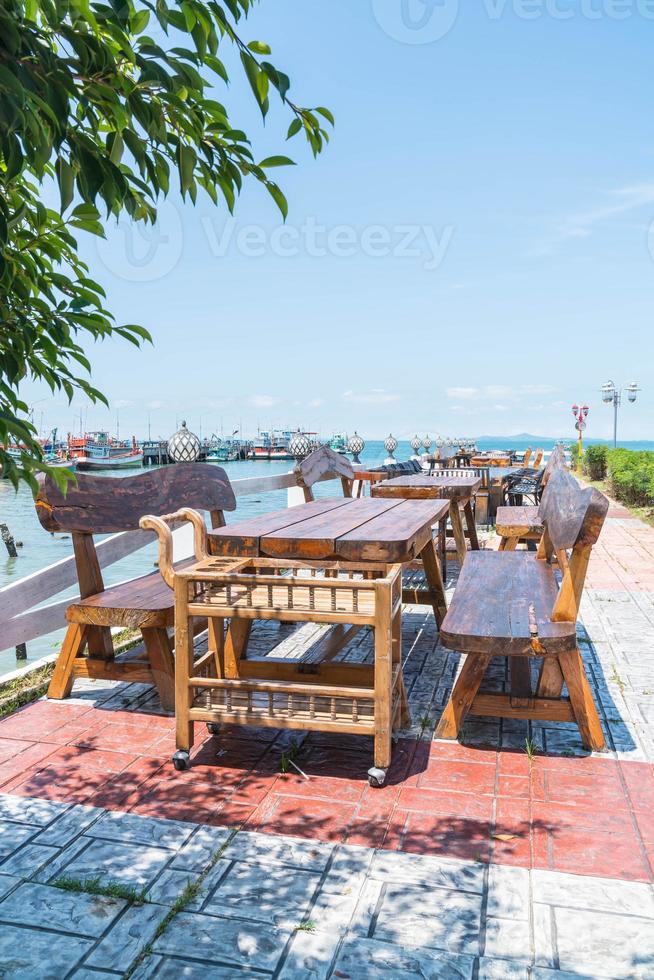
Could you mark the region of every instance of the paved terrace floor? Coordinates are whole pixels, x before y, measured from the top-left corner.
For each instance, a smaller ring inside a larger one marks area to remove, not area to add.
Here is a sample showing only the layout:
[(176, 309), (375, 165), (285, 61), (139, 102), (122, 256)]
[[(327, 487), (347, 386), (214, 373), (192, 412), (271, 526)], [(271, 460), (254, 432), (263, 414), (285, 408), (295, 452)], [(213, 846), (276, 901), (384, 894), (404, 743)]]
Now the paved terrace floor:
[[(557, 980), (654, 976), (654, 530), (614, 506), (593, 557), (583, 604), (580, 643), (611, 751), (601, 756), (583, 753), (575, 726), (469, 720), (460, 745), (433, 740), (433, 731), (458, 669), (459, 657), (440, 648), (430, 615), (409, 607), (403, 621), (405, 668), (414, 722), (396, 744), (388, 784), (379, 791), (367, 787), (371, 739), (231, 728), (212, 738), (198, 725), (193, 770), (179, 774), (172, 769), (173, 725), (149, 689), (136, 685), (76, 684), (74, 697), (64, 702), (37, 701), (0, 723), (0, 976), (34, 978), (238, 978), (242, 977), (321, 978), (399, 977)], [(260, 624), (253, 636), (253, 650), (263, 656), (272, 646), (292, 657), (317, 638), (309, 625), (299, 634), (275, 624)], [(368, 659), (370, 639), (360, 634), (346, 657)], [(299, 771), (281, 773), (282, 759), (295, 741)], [(89, 894), (116, 882), (139, 891), (111, 896)], [(506, 681), (504, 665), (498, 661), (491, 684), (500, 689)], [(527, 737), (539, 750), (532, 759), (524, 752)]]

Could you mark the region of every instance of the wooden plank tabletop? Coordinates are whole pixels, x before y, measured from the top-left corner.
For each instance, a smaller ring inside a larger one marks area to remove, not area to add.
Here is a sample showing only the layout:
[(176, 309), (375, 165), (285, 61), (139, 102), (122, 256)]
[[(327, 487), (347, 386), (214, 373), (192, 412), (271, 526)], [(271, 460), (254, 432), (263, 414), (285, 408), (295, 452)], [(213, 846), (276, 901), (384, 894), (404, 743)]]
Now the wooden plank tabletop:
[(400, 562), (412, 561), (431, 539), (431, 526), (448, 513), (449, 500), (416, 500), (360, 498), (327, 498), (268, 514), (209, 532), (209, 546), (212, 554), (307, 559)]
[(372, 487), (371, 492), (373, 498), (388, 498), (423, 499), (445, 497), (449, 499), (468, 499), (478, 491), (482, 484), (482, 478), (475, 476), (462, 476), (440, 475), (436, 473), (432, 475), (426, 474), (409, 474), (384, 481)]

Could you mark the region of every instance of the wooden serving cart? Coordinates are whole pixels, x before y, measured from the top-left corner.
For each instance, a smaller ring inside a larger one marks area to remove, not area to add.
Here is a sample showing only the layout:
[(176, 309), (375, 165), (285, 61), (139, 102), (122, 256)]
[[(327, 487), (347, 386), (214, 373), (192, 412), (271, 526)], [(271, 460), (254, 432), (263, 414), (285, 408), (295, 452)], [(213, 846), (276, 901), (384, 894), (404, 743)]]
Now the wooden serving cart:
[[(257, 558), (209, 557), (204, 519), (196, 511), (185, 509), (163, 518), (144, 516), (140, 526), (158, 531), (161, 574), (175, 592), (175, 672), (176, 750), (172, 760), (177, 770), (189, 769), (195, 721), (205, 721), (213, 735), (218, 733), (221, 723), (368, 735), (374, 737), (374, 765), (368, 773), (371, 786), (383, 786), (391, 759), (392, 729), (407, 726), (410, 720), (401, 663), (402, 564)], [(250, 620), (327, 623), (335, 627), (331, 642), (324, 645), (325, 657), (317, 663), (262, 662), (262, 676), (256, 676), (258, 661), (246, 659)], [(367, 626), (374, 631), (374, 663), (370, 665), (331, 662), (355, 630)], [(168, 523), (187, 519), (194, 524), (196, 561), (180, 568), (172, 566), (172, 536)], [(208, 622), (209, 650), (195, 660), (193, 637), (201, 620)]]

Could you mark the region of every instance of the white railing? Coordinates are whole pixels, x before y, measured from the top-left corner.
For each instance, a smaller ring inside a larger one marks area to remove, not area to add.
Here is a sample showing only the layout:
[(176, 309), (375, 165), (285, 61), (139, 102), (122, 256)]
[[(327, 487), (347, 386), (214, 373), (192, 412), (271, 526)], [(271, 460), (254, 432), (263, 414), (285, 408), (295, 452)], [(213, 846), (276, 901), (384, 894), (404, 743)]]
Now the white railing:
[[(26, 643), (66, 626), (65, 611), (72, 600), (68, 598), (43, 606), (45, 602), (77, 584), (77, 577), (74, 557), (70, 556), (27, 576), (0, 589), (0, 652)], [(113, 535), (99, 542), (96, 547), (100, 566), (105, 568), (156, 540), (153, 532), (134, 530)], [(289, 504), (300, 502), (296, 496), (298, 490), (295, 473), (289, 472), (275, 475), (234, 480), (232, 486), (236, 497), (285, 489), (289, 490)], [(186, 526), (174, 531), (176, 560), (187, 557), (192, 553), (192, 536), (188, 533), (190, 528)]]

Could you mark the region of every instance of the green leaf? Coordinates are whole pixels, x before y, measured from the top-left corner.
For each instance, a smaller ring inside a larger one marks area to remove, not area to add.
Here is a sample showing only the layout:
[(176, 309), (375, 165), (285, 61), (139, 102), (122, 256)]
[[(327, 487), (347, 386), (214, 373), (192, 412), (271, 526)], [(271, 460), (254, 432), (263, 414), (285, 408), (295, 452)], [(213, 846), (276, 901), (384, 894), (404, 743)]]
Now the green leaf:
[(285, 156), (273, 156), (263, 159), (259, 164), (260, 167), (265, 168), (285, 166), (295, 165), (294, 161)]
[(194, 177), (194, 173), (197, 157), (195, 150), (191, 147), (184, 144), (180, 144), (179, 151), (179, 162), (180, 184), (182, 195), (184, 195), (192, 188)]
[(74, 196), (74, 170), (66, 160), (62, 157), (58, 157), (55, 167), (60, 194), (60, 209), (62, 214), (68, 208)]
[(317, 112), (330, 122), (333, 127), (335, 123), (334, 117), (330, 110), (323, 107), (317, 107), (315, 111)]
[(257, 54), (264, 55), (271, 55), (271, 50), (270, 46), (266, 43), (261, 41), (250, 41), (247, 46), (249, 50)]
[(287, 140), (290, 139), (298, 133), (302, 128), (302, 122), (299, 118), (295, 118), (291, 123), (288, 130), (287, 136)]
[(285, 221), (288, 213), (288, 204), (286, 198), (280, 188), (274, 182), (267, 182), (265, 185), (280, 211)]

